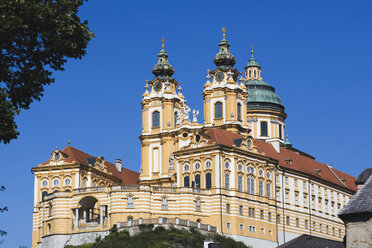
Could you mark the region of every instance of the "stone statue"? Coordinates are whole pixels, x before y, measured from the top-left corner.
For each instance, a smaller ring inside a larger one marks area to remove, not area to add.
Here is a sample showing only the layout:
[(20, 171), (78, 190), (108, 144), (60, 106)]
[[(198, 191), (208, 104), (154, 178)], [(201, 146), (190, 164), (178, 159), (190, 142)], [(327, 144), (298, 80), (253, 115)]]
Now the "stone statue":
[(197, 123), (197, 115), (199, 114), (199, 110), (194, 109), (192, 112), (193, 114), (193, 121), (191, 122), (195, 123), (193, 122)]
[(174, 168), (174, 156), (172, 153), (169, 158), (169, 170), (173, 170)]
[(189, 120), (189, 113), (191, 110), (189, 106), (187, 104), (185, 100), (183, 105), (184, 109), (183, 111), (184, 115), (184, 120)]

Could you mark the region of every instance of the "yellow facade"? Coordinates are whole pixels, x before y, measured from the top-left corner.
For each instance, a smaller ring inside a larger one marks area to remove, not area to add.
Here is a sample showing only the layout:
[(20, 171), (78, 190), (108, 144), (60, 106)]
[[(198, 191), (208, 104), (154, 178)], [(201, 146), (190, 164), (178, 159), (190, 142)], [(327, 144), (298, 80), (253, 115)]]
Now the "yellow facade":
[[(123, 223), (147, 223), (144, 221), (165, 218), (169, 220), (185, 220), (210, 226), (218, 232), (236, 237), (267, 241), (274, 246), (303, 233), (311, 233), (315, 235), (341, 241), (344, 234), (344, 223), (337, 217), (337, 213), (353, 195), (353, 190), (303, 172), (287, 170), (280, 165), (279, 161), (258, 150), (256, 139), (262, 139), (276, 147), (277, 151), (284, 142), (285, 112), (272, 109), (247, 109), (248, 92), (244, 80), (262, 81), (260, 66), (248, 66), (239, 81), (239, 72), (233, 68), (236, 59), (229, 53), (229, 45), (224, 35), (214, 62), (217, 66), (216, 70), (207, 73), (207, 79), (202, 94), (204, 101), (203, 122), (199, 123), (197, 110), (192, 111), (187, 104), (179, 82), (171, 77), (174, 72), (163, 46), (153, 71), (155, 78), (146, 84), (146, 90), (142, 97), (141, 167), (138, 182), (133, 185), (123, 183), (121, 163), (111, 165), (101, 157), (94, 158), (87, 154), (76, 155), (79, 151), (70, 147), (54, 151), (49, 161), (32, 169), (35, 179), (33, 226), (33, 248), (37, 247), (54, 235), (68, 235), (109, 230), (113, 225)], [(262, 121), (266, 121), (268, 125), (266, 136), (261, 136), (260, 127)], [(232, 137), (230, 146), (221, 135), (226, 133)]]

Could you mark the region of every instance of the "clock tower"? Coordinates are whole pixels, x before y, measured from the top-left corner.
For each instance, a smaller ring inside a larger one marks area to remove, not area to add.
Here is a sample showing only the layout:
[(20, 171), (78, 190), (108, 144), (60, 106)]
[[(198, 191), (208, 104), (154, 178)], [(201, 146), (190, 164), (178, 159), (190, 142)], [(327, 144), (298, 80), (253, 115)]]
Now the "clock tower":
[(180, 83), (175, 80), (172, 76), (175, 71), (168, 61), (168, 55), (164, 48), (164, 39), (162, 39), (162, 48), (158, 55), (158, 62), (154, 66), (152, 72), (155, 78), (149, 82), (146, 79), (145, 91), (142, 98), (142, 132), (140, 137), (142, 150), (141, 155), (141, 178), (142, 183), (151, 183), (162, 178), (166, 178), (169, 174), (169, 156), (175, 150), (174, 141), (174, 136), (172, 133), (177, 126), (180, 125), (179, 121), (184, 116), (183, 112), (184, 98), (181, 91)]
[(238, 79), (239, 73), (237, 69), (233, 68), (236, 62), (235, 57), (229, 52), (230, 45), (226, 39), (225, 28), (222, 28), (223, 37), (219, 45), (219, 51), (213, 61), (217, 68), (210, 73), (208, 69), (203, 95), (204, 99), (204, 117), (206, 126), (212, 126), (226, 129), (235, 132), (248, 132), (246, 113), (246, 100), (248, 95), (244, 84), (239, 84)]

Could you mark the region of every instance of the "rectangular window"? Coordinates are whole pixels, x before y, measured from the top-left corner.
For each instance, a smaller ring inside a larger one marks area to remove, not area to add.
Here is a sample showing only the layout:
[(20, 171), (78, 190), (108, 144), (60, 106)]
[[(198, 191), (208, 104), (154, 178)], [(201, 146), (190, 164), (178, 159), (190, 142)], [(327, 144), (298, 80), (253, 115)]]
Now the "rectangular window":
[(254, 226), (249, 226), (249, 231), (252, 232), (256, 232), (256, 227)]
[(262, 210), (260, 210), (260, 219), (264, 219), (264, 211)]
[(212, 182), (211, 177), (211, 173), (207, 173), (206, 176), (206, 189), (211, 189), (211, 180)]
[(231, 227), (231, 223), (229, 222), (227, 222), (227, 225), (226, 225), (229, 230)]
[(299, 205), (298, 200), (298, 194), (296, 192), (295, 197), (295, 205)]
[(294, 186), (297, 187), (298, 187), (298, 180), (296, 179), (294, 179)]
[(316, 228), (315, 225), (316, 225), (314, 221), (313, 224), (313, 228), (314, 232)]
[(303, 196), (303, 201), (304, 207), (307, 207), (307, 196), (305, 193)]
[(282, 126), (283, 125), (279, 124), (279, 139), (282, 139)]
[(271, 222), (271, 212), (269, 212), (268, 215), (268, 221)]
[(308, 229), (308, 222), (309, 221), (305, 220), (305, 229)]
[(243, 215), (243, 206), (239, 206), (239, 214), (242, 215)]
[(240, 226), (240, 230), (244, 230), (244, 225), (242, 224), (240, 224), (239, 228)]
[(260, 122), (261, 128), (261, 134), (259, 135), (264, 136), (268, 136), (268, 125), (266, 121), (262, 121)]
[(237, 113), (238, 121), (239, 121), (243, 120), (241, 118), (241, 105), (239, 102), (237, 105)]
[(277, 218), (277, 220), (276, 220), (279, 225), (280, 223), (280, 215), (278, 213)]
[(153, 151), (153, 172), (159, 172), (159, 150), (158, 148), (154, 148)]
[(329, 234), (328, 226), (326, 226), (326, 233)]
[(290, 217), (288, 215), (286, 218), (286, 224), (289, 225), (290, 225)]
[(322, 231), (322, 224), (320, 222), (319, 227), (321, 233)]
[(226, 204), (226, 212), (229, 213), (230, 213), (230, 204)]
[(285, 196), (285, 203), (289, 203), (289, 193), (290, 192), (286, 191)]
[(249, 215), (250, 217), (254, 217), (255, 213), (254, 215), (254, 208), (249, 208)]
[(160, 113), (158, 111), (154, 111), (152, 114), (152, 127), (155, 128), (160, 127)]
[(220, 102), (216, 102), (215, 105), (215, 119), (222, 119), (223, 117), (222, 103)]
[(299, 227), (299, 218), (296, 218), (296, 227)]

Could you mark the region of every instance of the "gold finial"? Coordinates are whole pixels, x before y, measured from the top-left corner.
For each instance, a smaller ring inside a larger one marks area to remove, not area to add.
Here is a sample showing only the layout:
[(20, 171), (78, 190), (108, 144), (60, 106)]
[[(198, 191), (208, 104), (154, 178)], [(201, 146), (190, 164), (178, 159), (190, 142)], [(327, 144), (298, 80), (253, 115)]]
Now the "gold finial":
[(67, 144), (70, 145), (70, 140), (69, 141), (68, 139)]
[(146, 85), (148, 82), (147, 78), (145, 81)]
[(251, 52), (252, 57), (253, 59), (254, 52), (253, 45), (253, 41), (251, 44), (251, 49), (252, 47)]
[(225, 39), (225, 35), (226, 29), (224, 26), (222, 29), (223, 37), (223, 39)]
[(164, 46), (165, 40), (163, 37), (161, 40), (162, 46), (163, 51), (164, 50)]
[(208, 68), (207, 71), (208, 75), (210, 72), (210, 70)]

